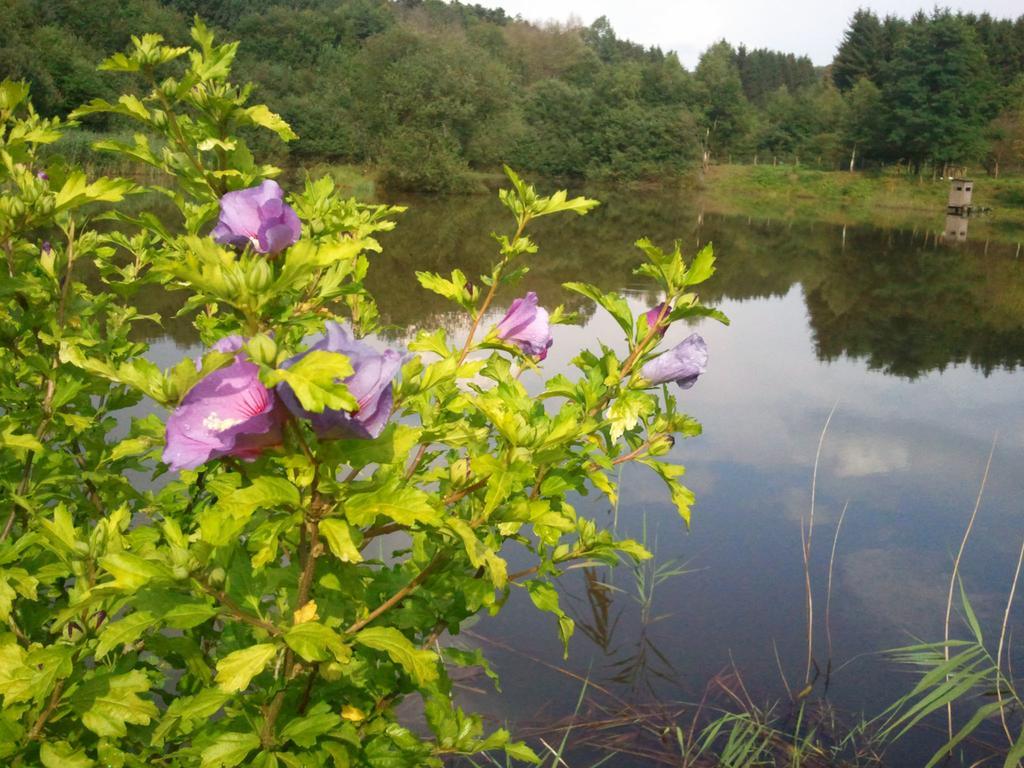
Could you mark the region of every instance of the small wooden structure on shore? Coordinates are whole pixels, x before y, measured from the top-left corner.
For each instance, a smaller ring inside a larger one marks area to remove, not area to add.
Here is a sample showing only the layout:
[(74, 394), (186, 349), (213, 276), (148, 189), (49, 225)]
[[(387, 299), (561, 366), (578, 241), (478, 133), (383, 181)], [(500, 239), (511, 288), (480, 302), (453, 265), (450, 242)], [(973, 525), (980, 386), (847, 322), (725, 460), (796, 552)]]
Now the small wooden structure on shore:
[(968, 215), (971, 211), (972, 205), (973, 181), (965, 178), (954, 178), (951, 184), (947, 206), (947, 213), (962, 216)]

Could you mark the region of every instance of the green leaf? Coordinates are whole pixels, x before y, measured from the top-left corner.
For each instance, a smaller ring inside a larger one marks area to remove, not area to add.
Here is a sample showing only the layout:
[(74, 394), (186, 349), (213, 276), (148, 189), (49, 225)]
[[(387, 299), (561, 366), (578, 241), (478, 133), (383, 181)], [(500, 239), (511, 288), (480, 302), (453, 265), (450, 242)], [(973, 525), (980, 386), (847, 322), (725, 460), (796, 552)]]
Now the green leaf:
[(273, 112), (265, 105), (260, 104), (249, 107), (245, 110), (245, 114), (252, 124), (266, 128), (274, 132), (285, 142), (299, 138), (286, 121), (277, 114)]
[(218, 609), (211, 604), (199, 602), (190, 602), (177, 605), (162, 616), (162, 622), (172, 629), (191, 629), (217, 615)]
[(620, 295), (613, 292), (605, 293), (595, 286), (581, 282), (563, 282), (563, 287), (593, 300), (610, 313), (617, 323), (623, 330), (628, 338), (632, 338), (634, 318), (626, 300)]
[(356, 642), (367, 647), (386, 652), (390, 658), (407, 672), (420, 687), (438, 680), (437, 656), (434, 652), (417, 648), (397, 629), (390, 627), (371, 627), (362, 630), (354, 636)]
[(76, 749), (64, 741), (47, 741), (42, 742), (40, 748), (40, 760), (45, 768), (93, 768), (96, 762), (87, 756), (83, 748)]
[(126, 551), (120, 551), (101, 557), (99, 561), (100, 566), (115, 577), (115, 581), (107, 584), (117, 589), (126, 592), (134, 592), (153, 579), (170, 579), (170, 571), (166, 566), (150, 561)]
[(357, 563), (363, 560), (358, 544), (362, 542), (362, 534), (358, 529), (354, 529), (345, 521), (335, 518), (325, 518), (319, 524), (319, 530), (326, 540), (331, 551), (341, 562), (352, 563)]
[(171, 702), (153, 733), (151, 744), (158, 746), (162, 744), (168, 735), (176, 730), (181, 733), (188, 734), (192, 732), (194, 724), (198, 722), (204, 723), (214, 715), (232, 698), (231, 694), (225, 693), (215, 688), (205, 688), (193, 696), (179, 696)]
[(672, 502), (689, 529), (691, 518), (691, 508), (695, 500), (695, 495), (691, 490), (679, 483), (674, 479), (685, 473), (685, 468), (679, 465), (667, 464), (647, 459), (638, 460), (652, 469), (663, 479), (669, 489)]
[(715, 270), (714, 264), (715, 260), (712, 243), (708, 243), (698, 252), (686, 273), (685, 280), (687, 286), (697, 285), (707, 280), (714, 274)]
[(209, 746), (201, 751), (201, 768), (233, 768), (241, 764), (251, 752), (261, 745), (260, 739), (255, 733), (245, 733), (229, 732), (221, 735)]
[(370, 524), (379, 516), (383, 516), (401, 525), (411, 526), (417, 523), (436, 527), (441, 521), (439, 514), (431, 505), (433, 497), (422, 491), (408, 486), (398, 486), (396, 481), (388, 485), (369, 492), (352, 494), (345, 502), (345, 516), (353, 525), (362, 526)]
[(340, 725), (341, 719), (338, 714), (330, 712), (329, 705), (323, 702), (311, 708), (305, 715), (294, 718), (284, 726), (279, 733), (279, 739), (283, 741), (292, 741), (297, 745), (308, 749), (314, 746), (318, 737), (328, 733)]
[(125, 195), (135, 191), (136, 187), (132, 182), (122, 179), (101, 178), (91, 183), (87, 183), (86, 175), (78, 170), (68, 175), (62, 187), (57, 194), (55, 202), (56, 210), (60, 211), (78, 207), (85, 204), (95, 202), (120, 202)]
[(43, 445), (34, 436), (27, 434), (18, 434), (14, 433), (15, 427), (11, 426), (0, 433), (0, 447), (4, 447), (23, 450), (30, 450), (37, 453), (41, 453), (45, 450)]
[(108, 623), (100, 634), (94, 653), (96, 659), (100, 659), (116, 647), (134, 642), (148, 629), (154, 626), (157, 622), (156, 616), (147, 611), (139, 611), (128, 615), (117, 621)]
[(486, 676), (491, 680), (496, 690), (501, 693), (500, 681), (498, 676), (493, 670), (480, 648), (475, 648), (471, 651), (449, 646), (443, 649), (443, 656), (445, 661), (461, 667), (468, 667), (477, 666), (481, 668)]
[(534, 764), (539, 764), (541, 760), (532, 749), (522, 742), (511, 742), (505, 745), (504, 750), (508, 758), (522, 761)]
[(609, 408), (608, 413), (611, 439), (615, 441), (619, 440), (625, 432), (631, 430), (637, 426), (641, 418), (652, 415), (655, 411), (656, 405), (655, 398), (648, 394), (637, 390), (624, 390)]
[(558, 592), (552, 585), (546, 582), (536, 580), (532, 580), (525, 583), (531, 600), (538, 609), (555, 614), (559, 623), (559, 632), (564, 648), (564, 657), (568, 658), (568, 643), (574, 631), (574, 621), (564, 613), (559, 604)]
[(140, 698), (138, 694), (150, 691), (150, 681), (140, 669), (122, 675), (101, 675), (88, 679), (72, 694), (71, 701), (72, 708), (81, 715), (82, 724), (100, 737), (123, 737), (127, 735), (126, 724), (147, 725), (159, 714), (154, 702)]
[(300, 502), (299, 490), (285, 478), (269, 476), (259, 476), (250, 485), (221, 494), (217, 504), (205, 510), (198, 516), (202, 540), (214, 546), (224, 546), (233, 543), (256, 510), (262, 508), (275, 510), (297, 507)]
[(390, 423), (376, 439), (362, 439), (358, 438), (333, 440), (327, 446), (332, 457), (354, 468), (361, 468), (371, 464), (391, 464), (406, 457), (421, 435), (423, 429), (405, 424)]
[(263, 643), (230, 653), (216, 664), (217, 673), (216, 680), (221, 690), (227, 692), (235, 692), (243, 690), (248, 686), (252, 678), (261, 673), (278, 652), (278, 647), (271, 643)]
[(354, 412), (359, 410), (358, 402), (349, 392), (342, 380), (352, 375), (353, 369), (347, 357), (339, 353), (314, 349), (289, 368), (282, 368), (272, 371), (266, 382), (270, 387), (284, 381), (290, 386), (303, 408), (311, 413), (320, 413), (327, 409)]
[(351, 649), (335, 631), (320, 623), (312, 621), (308, 621), (290, 627), (285, 634), (285, 642), (300, 656), (307, 661), (313, 662), (328, 661), (332, 658), (343, 663), (347, 662), (351, 655)]

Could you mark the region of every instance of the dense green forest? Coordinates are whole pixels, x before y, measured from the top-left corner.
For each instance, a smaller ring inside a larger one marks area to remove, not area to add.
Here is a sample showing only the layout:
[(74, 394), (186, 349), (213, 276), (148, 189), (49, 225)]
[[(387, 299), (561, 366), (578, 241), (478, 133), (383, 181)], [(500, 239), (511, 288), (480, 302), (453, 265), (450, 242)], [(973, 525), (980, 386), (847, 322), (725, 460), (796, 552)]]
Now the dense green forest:
[[(937, 10), (906, 20), (859, 10), (852, 19), (830, 67), (816, 68), (807, 57), (719, 42), (707, 48), (692, 73), (673, 54), (620, 39), (604, 17), (589, 26), (536, 25), (481, 6), (435, 0), (268, 0), (257, 5), (241, 0), (0, 0), (0, 76), (27, 79), (40, 112), (60, 115), (93, 98), (113, 98), (115, 81), (94, 68), (102, 58), (125, 47), (134, 33), (157, 32), (173, 43), (185, 43), (191, 18), (200, 14), (225, 38), (238, 40), (236, 73), (256, 83), (259, 96), (291, 123), (301, 138), (287, 148), (292, 163), (316, 160), (375, 165), (386, 185), (446, 192), (464, 187), (473, 170), (490, 171), (504, 162), (536, 175), (607, 180), (657, 178), (675, 175), (702, 162), (784, 162), (835, 168), (870, 168), (897, 161), (918, 172), (924, 165), (981, 164), (992, 174), (1024, 167), (1024, 15), (1014, 21)], [(88, 132), (119, 132), (117, 118), (96, 116), (84, 122)]]

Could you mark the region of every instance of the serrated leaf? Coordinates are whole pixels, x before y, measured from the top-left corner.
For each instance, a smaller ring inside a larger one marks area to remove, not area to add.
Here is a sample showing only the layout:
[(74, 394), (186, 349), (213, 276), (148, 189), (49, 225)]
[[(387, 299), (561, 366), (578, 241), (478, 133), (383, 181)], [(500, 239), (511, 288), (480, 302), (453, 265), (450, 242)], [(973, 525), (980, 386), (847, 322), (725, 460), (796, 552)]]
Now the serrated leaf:
[(355, 635), (355, 641), (364, 646), (385, 652), (390, 658), (407, 672), (420, 687), (438, 680), (437, 655), (431, 651), (417, 648), (398, 630), (391, 627), (371, 627), (362, 630)]
[(531, 600), (538, 609), (552, 613), (558, 618), (559, 632), (564, 648), (564, 657), (568, 658), (568, 643), (574, 631), (574, 621), (564, 613), (559, 604), (559, 598), (557, 590), (549, 583), (537, 580), (532, 580), (525, 583)]
[(72, 709), (81, 714), (81, 723), (100, 737), (123, 737), (127, 735), (127, 724), (147, 725), (159, 714), (154, 702), (140, 698), (138, 694), (146, 692), (150, 689), (150, 681), (142, 671), (136, 670), (122, 675), (103, 675), (87, 679), (71, 696)]
[(277, 369), (270, 374), (267, 384), (272, 386), (282, 382), (287, 383), (304, 409), (312, 413), (320, 413), (327, 409), (354, 412), (359, 410), (358, 402), (341, 381), (352, 375), (353, 370), (348, 358), (343, 354), (321, 350), (314, 350), (309, 352), (291, 367)]
[(565, 282), (562, 287), (573, 291), (593, 300), (611, 314), (613, 318), (626, 334), (628, 338), (632, 338), (634, 318), (627, 302), (622, 296), (614, 292), (606, 293), (591, 284), (580, 282)]
[(696, 255), (686, 273), (685, 280), (687, 286), (697, 285), (707, 280), (714, 274), (715, 270), (714, 264), (715, 260), (713, 248), (712, 244), (708, 243)]
[(138, 611), (113, 622), (107, 623), (100, 635), (94, 654), (96, 659), (100, 659), (113, 649), (119, 646), (134, 642), (148, 629), (157, 623), (156, 617), (148, 611)]
[(265, 105), (259, 104), (247, 108), (244, 113), (253, 124), (266, 128), (274, 132), (285, 142), (299, 138), (286, 121), (279, 115), (273, 112)]
[(160, 746), (169, 734), (175, 730), (184, 734), (191, 733), (195, 722), (205, 722), (215, 714), (232, 698), (232, 694), (225, 693), (215, 688), (206, 688), (193, 696), (179, 696), (171, 702), (153, 733), (151, 744)]
[(279, 739), (283, 741), (292, 741), (297, 745), (307, 749), (314, 746), (318, 737), (329, 733), (341, 723), (341, 718), (338, 714), (330, 712), (327, 704), (321, 703), (312, 708), (303, 716), (296, 717), (287, 723), (279, 732)]
[(233, 768), (241, 764), (253, 750), (257, 749), (261, 744), (259, 736), (253, 733), (245, 733), (229, 732), (220, 735), (215, 741), (201, 752), (201, 768)]
[(190, 602), (177, 605), (168, 611), (162, 618), (163, 623), (173, 629), (191, 629), (216, 616), (218, 612), (217, 608), (212, 605), (205, 603)]
[(108, 584), (113, 587), (126, 592), (134, 592), (153, 579), (166, 579), (170, 577), (169, 569), (162, 565), (145, 559), (129, 552), (121, 551), (102, 556), (99, 561), (100, 566), (115, 577), (115, 581)]
[(369, 492), (353, 494), (345, 501), (345, 515), (353, 525), (360, 526), (371, 524), (379, 515), (401, 525), (422, 524), (432, 526), (440, 525), (441, 520), (439, 514), (431, 505), (432, 497), (424, 492), (413, 487), (390, 485)]
[(300, 656), (307, 661), (327, 661), (333, 659), (344, 663), (351, 657), (351, 650), (338, 633), (319, 622), (305, 622), (290, 627), (285, 634), (285, 642)]
[(243, 690), (248, 686), (253, 677), (261, 673), (278, 652), (278, 647), (271, 643), (262, 643), (230, 653), (216, 664), (216, 681), (221, 690), (227, 692), (235, 692)]
[(41, 442), (33, 436), (28, 434), (18, 434), (14, 433), (15, 427), (11, 426), (0, 433), (0, 447), (4, 447), (25, 450), (30, 450), (37, 453), (42, 453), (45, 449)]
[(44, 768), (93, 768), (95, 761), (88, 757), (83, 748), (76, 749), (64, 741), (52, 741), (46, 740), (41, 743), (39, 757)]
[(332, 553), (340, 560), (347, 563), (357, 563), (363, 560), (358, 544), (362, 541), (362, 534), (358, 529), (354, 529), (346, 521), (335, 518), (326, 518), (321, 521), (319, 525), (320, 532), (325, 538)]

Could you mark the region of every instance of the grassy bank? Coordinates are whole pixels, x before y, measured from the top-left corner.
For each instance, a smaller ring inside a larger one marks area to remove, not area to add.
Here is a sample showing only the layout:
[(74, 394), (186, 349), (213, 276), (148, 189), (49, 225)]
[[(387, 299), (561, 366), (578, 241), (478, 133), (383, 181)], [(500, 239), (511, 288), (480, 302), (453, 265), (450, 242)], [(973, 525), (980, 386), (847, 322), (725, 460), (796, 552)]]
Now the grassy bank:
[[(826, 220), (841, 224), (873, 224), (890, 227), (933, 225), (942, 230), (950, 182), (903, 175), (885, 175), (766, 166), (729, 165), (712, 167), (697, 184), (705, 207), (712, 211), (767, 218), (792, 218)], [(970, 224), (971, 236), (1013, 241), (1024, 240), (1024, 177), (1016, 176), (997, 179), (978, 174), (973, 202), (976, 209), (988, 209), (973, 216)]]

